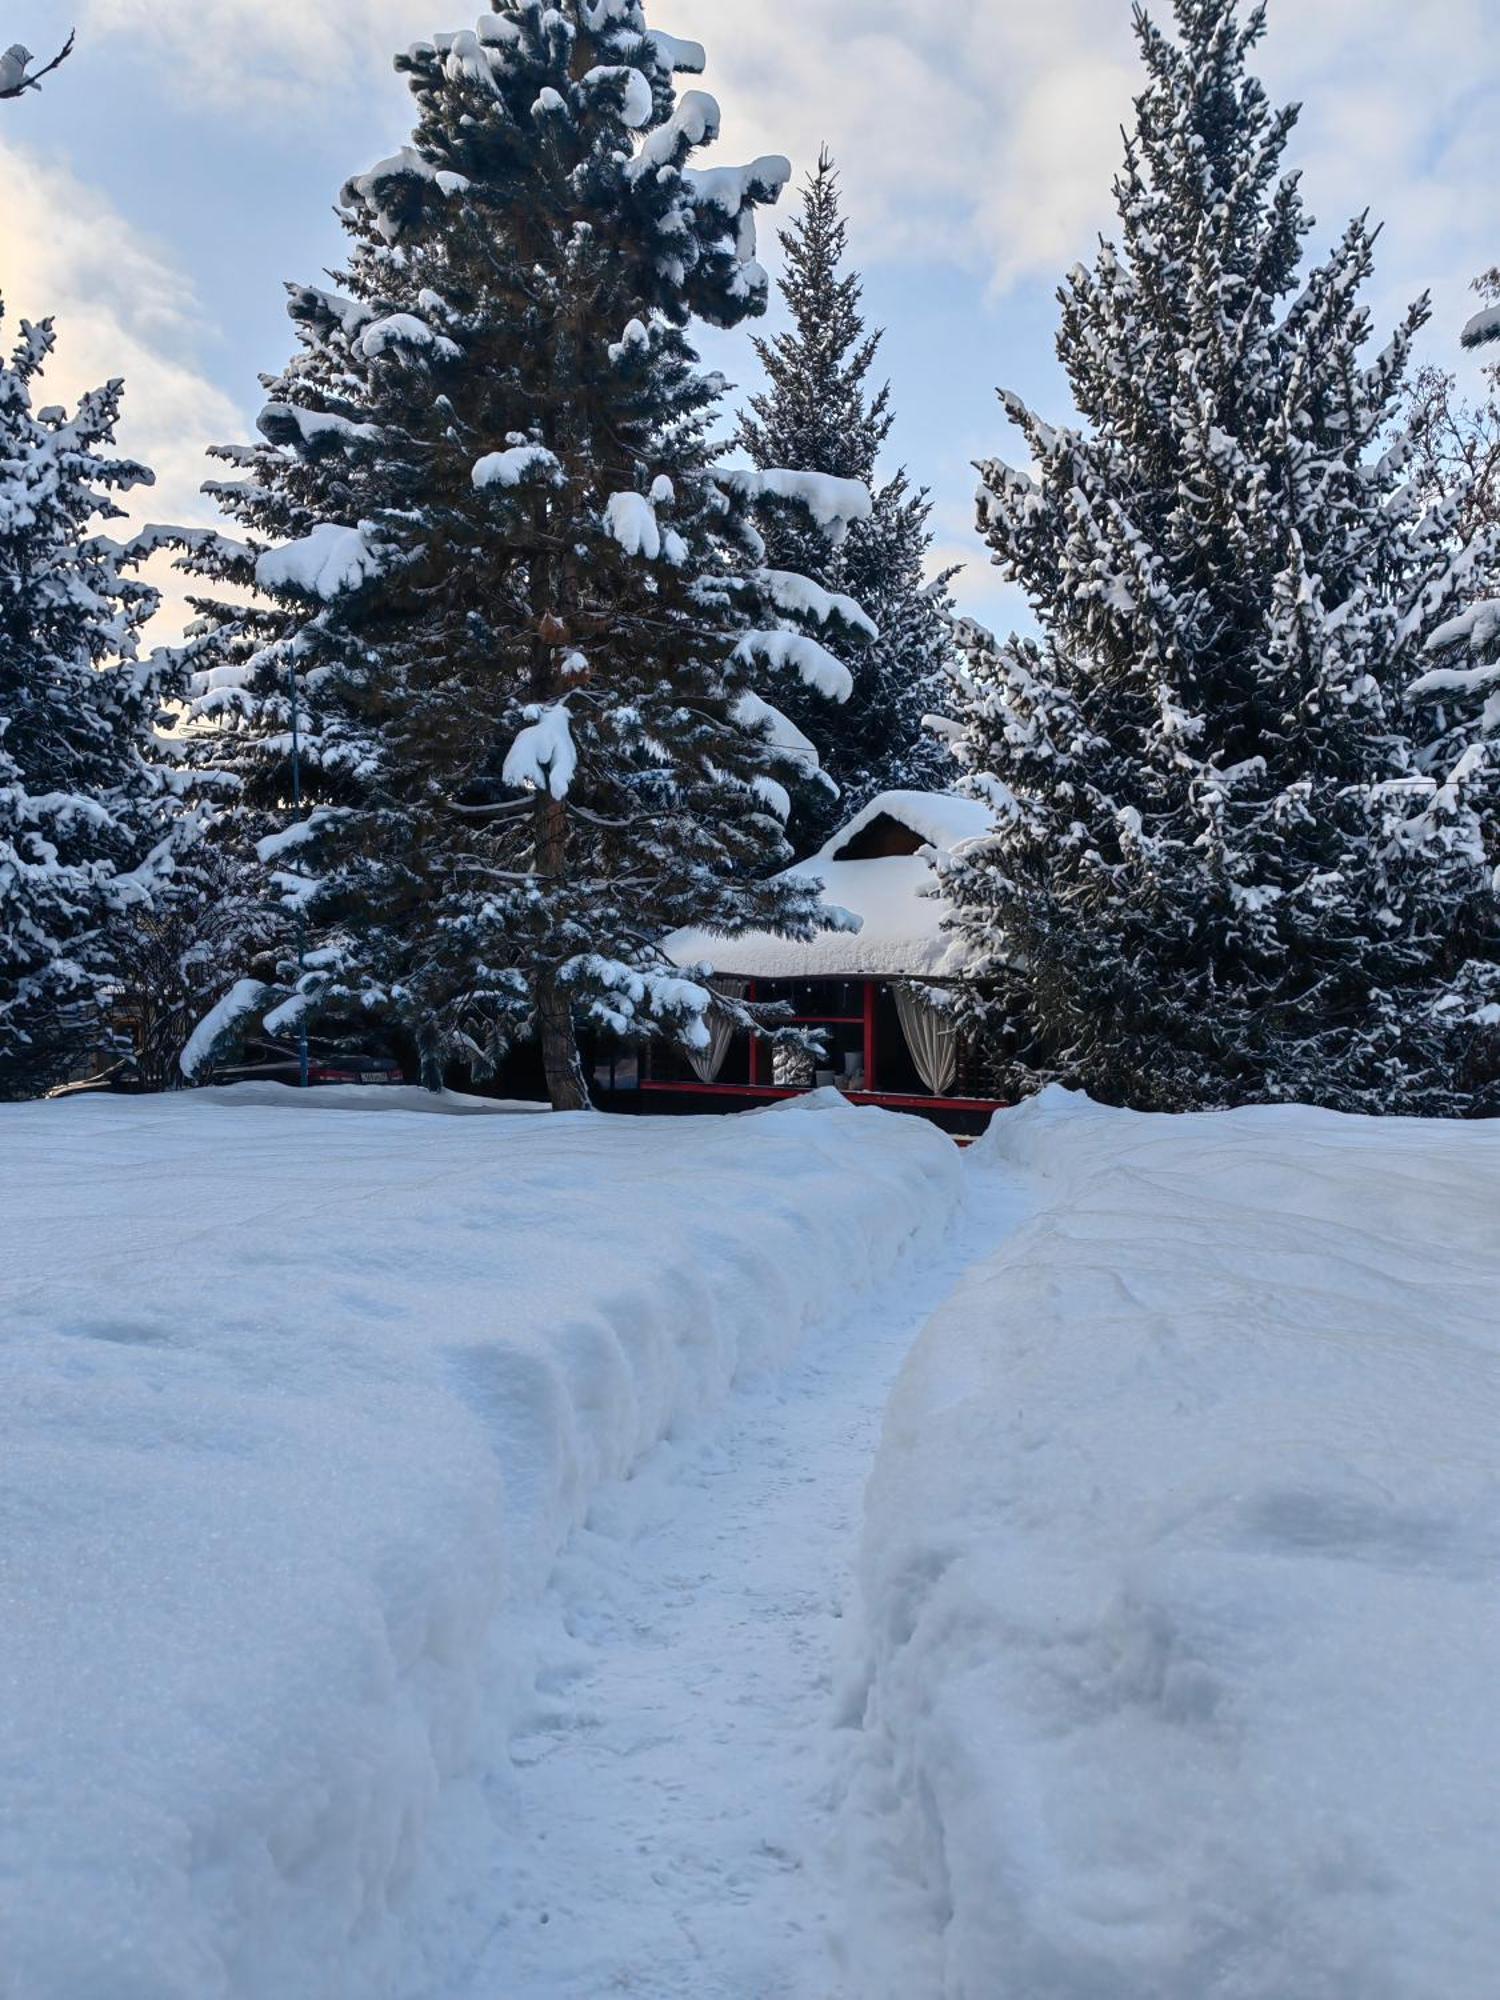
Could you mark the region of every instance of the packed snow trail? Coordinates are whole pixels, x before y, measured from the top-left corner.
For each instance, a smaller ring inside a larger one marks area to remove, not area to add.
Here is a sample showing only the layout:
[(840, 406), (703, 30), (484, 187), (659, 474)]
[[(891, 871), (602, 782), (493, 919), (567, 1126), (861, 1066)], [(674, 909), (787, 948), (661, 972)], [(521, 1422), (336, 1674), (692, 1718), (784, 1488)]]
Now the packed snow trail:
[[(553, 1635), (536, 1711), (513, 1743), (511, 1769), (488, 1780), (487, 1817), (504, 1830), (487, 1890), (489, 1937), (444, 1972), (429, 1968), (446, 2000), (602, 2000), (613, 1993), (690, 2000), (835, 2000), (842, 1990), (832, 1948), (838, 1893), (829, 1859), (835, 1774), (835, 1685), (864, 1494), (890, 1389), (920, 1330), (975, 1262), (994, 1251), (1019, 1219), (1019, 1202), (998, 1174), (977, 1175), (950, 1246), (810, 1345), (790, 1371), (746, 1386), (711, 1439), (665, 1444), (632, 1482), (611, 1488), (569, 1547), (548, 1593)], [(484, 1914), (469, 1907), (453, 1932), (471, 1939)]]

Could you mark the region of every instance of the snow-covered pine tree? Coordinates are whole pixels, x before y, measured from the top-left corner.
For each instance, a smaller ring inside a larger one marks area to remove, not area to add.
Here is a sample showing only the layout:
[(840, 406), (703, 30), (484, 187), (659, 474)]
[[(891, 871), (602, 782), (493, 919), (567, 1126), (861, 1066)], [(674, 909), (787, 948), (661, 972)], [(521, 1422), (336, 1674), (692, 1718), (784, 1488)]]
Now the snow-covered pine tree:
[(153, 752), (154, 728), (168, 688), (163, 660), (139, 661), (137, 640), (158, 602), (155, 590), (131, 574), (129, 554), (93, 525), (122, 515), (112, 496), (152, 483), (149, 469), (112, 454), (123, 389), (116, 381), (83, 397), (73, 415), (56, 406), (35, 407), (34, 393), (55, 343), (52, 323), (22, 323), (8, 362), (0, 362), (0, 1098), (31, 1097), (66, 1075), (80, 1053), (97, 1042), (115, 974), (111, 932), (170, 875), (170, 785)]
[(755, 259), (755, 214), (790, 178), (784, 159), (705, 169), (692, 163), (720, 127), (714, 99), (673, 80), (704, 65), (701, 48), (648, 30), (639, 0), (498, 0), (476, 28), (419, 43), (398, 60), (420, 108), (412, 144), (345, 186), (342, 207), (352, 249), (337, 292), (291, 288), (302, 353), (270, 388), (260, 446), (231, 452), (240, 474), (219, 496), (250, 537), (239, 546), (210, 538), (188, 558), (201, 573), (254, 584), (274, 601), (243, 617), (219, 608), (221, 656), (199, 673), (203, 752), (239, 777), (248, 811), (285, 815), (295, 721), (306, 812), (260, 848), (305, 927), (306, 949), (268, 1023), (277, 1032), (318, 1011), (378, 1012), (415, 1034), (430, 1081), (451, 1056), (483, 1069), (520, 1033), (538, 1031), (554, 1104), (586, 1104), (576, 1025), (703, 1046), (709, 1007), (753, 1014), (672, 967), (661, 941), (683, 924), (811, 935), (830, 921), (806, 888), (768, 879), (789, 856), (783, 824), (806, 750), (777, 745), (779, 691), (804, 681), (844, 699), (849, 674), (830, 649), (874, 630), (850, 598), (768, 565), (754, 516), (762, 504), (801, 508), (833, 541), (870, 512), (870, 495), (852, 482), (783, 470), (725, 472), (708, 435), (724, 385), (700, 372), (686, 331), (693, 315), (728, 328), (763, 310), (768, 281)]
[(1372, 357), (1359, 292), (1373, 265), (1372, 230), (1358, 219), (1326, 262), (1302, 271), (1308, 219), (1283, 159), (1296, 111), (1274, 112), (1246, 65), (1266, 18), (1229, 0), (1175, 0), (1176, 41), (1136, 14), (1147, 79), (1116, 190), (1122, 236), (1066, 281), (1059, 349), (1082, 423), (1056, 428), (1007, 397), (1037, 473), (986, 467), (980, 521), (1002, 569), (1028, 591), (1043, 637), (970, 645), (960, 753), (974, 789), (1001, 809), (1001, 832), (950, 871), (961, 931), (1001, 993), (987, 1014), (1014, 1026), (1040, 1068), (1117, 1102), (1162, 1109), (1296, 1098), (1367, 1110), (1458, 1112), (1495, 1102), (1496, 1046), (1464, 1025), (1482, 994), (1500, 998), (1500, 944), (1470, 772), (1425, 771), (1405, 701), (1428, 639), (1462, 598), (1466, 552), (1450, 547), (1450, 521), (1425, 519), (1404, 477), (1405, 449), (1381, 450), (1425, 305)]
[(815, 851), (843, 820), (885, 789), (945, 789), (957, 776), (951, 755), (923, 722), (949, 702), (947, 671), (953, 655), (951, 575), (930, 581), (931, 507), (927, 492), (913, 490), (904, 469), (877, 487), (877, 467), (893, 426), (890, 386), (869, 390), (883, 335), (866, 326), (859, 273), (848, 268), (848, 237), (834, 161), (825, 148), (806, 184), (801, 212), (781, 237), (786, 262), (781, 288), (792, 317), (786, 332), (754, 342), (769, 383), (741, 416), (737, 442), (756, 466), (825, 469), (873, 488), (874, 512), (834, 549), (793, 518), (772, 524), (768, 538), (776, 566), (804, 571), (825, 587), (849, 593), (871, 614), (881, 638), (848, 661), (854, 671), (854, 694), (833, 712), (810, 692), (789, 699), (790, 717), (818, 744), (825, 772), (840, 789), (837, 798), (825, 788), (799, 796), (796, 826), (803, 848)]
[[(1500, 434), (1500, 363), (1486, 368), (1487, 394), (1474, 405), (1459, 398), (1454, 377), (1436, 368), (1422, 371), (1413, 416), (1419, 475), (1450, 525), (1455, 548), (1469, 548), (1469, 582), (1465, 606), (1429, 637), (1428, 665), (1411, 690), (1428, 731), (1422, 766), (1439, 778), (1461, 783), (1482, 814), (1486, 855), (1500, 895), (1500, 597)], [(1464, 328), (1463, 345), (1480, 348), (1500, 339), (1500, 272), (1492, 271), (1474, 284), (1488, 306)], [(1494, 1029), (1491, 981), (1471, 977), (1464, 990), (1472, 1002), (1465, 1014), (1481, 1031)]]

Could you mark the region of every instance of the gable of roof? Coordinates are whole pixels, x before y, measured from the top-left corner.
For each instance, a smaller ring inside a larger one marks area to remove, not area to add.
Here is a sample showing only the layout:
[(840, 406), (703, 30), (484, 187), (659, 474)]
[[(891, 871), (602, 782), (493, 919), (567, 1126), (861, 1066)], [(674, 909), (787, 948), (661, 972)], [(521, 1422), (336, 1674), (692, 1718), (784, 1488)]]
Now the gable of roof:
[(858, 854), (845, 854), (846, 849), (859, 847), (871, 825), (882, 818), (893, 820), (917, 838), (918, 846), (907, 851), (916, 852), (926, 845), (947, 854), (968, 840), (982, 838), (994, 830), (994, 816), (989, 806), (953, 794), (910, 791), (890, 791), (876, 796), (827, 842), (817, 858), (828, 860), (858, 859)]
[(786, 878), (822, 882), (824, 903), (855, 918), (858, 925), (801, 942), (762, 931), (726, 938), (699, 930), (679, 932), (666, 942), (666, 951), (677, 965), (707, 965), (726, 975), (777, 980), (863, 977), (886, 978), (940, 978), (957, 972), (957, 945), (945, 927), (951, 908), (938, 891), (931, 858), (993, 831), (992, 811), (977, 802), (944, 794), (893, 791), (876, 797), (813, 857), (784, 872)]

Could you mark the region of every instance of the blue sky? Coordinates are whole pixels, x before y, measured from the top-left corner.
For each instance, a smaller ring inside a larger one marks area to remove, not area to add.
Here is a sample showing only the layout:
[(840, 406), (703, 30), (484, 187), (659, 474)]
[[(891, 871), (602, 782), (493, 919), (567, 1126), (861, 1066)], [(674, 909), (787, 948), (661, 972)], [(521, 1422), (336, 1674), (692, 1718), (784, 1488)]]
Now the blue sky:
[[(332, 202), (343, 179), (403, 141), (410, 121), (390, 53), (417, 35), (466, 23), (480, 8), (434, 0), (0, 0), (0, 36), (50, 54), (76, 17), (80, 51), (40, 96), (0, 108), (0, 176), (7, 193), (0, 288), (12, 313), (58, 313), (62, 337), (53, 392), (71, 395), (91, 377), (123, 372), (129, 388), (127, 443), (160, 471), (150, 517), (206, 518), (194, 497), (205, 443), (247, 434), (260, 401), (256, 377), (287, 357), (281, 283), (313, 276), (340, 255)], [(872, 318), (889, 329), (885, 357), (900, 415), (894, 450), (934, 492), (943, 556), (968, 563), (959, 591), (966, 609), (1004, 625), (1016, 614), (971, 532), (972, 458), (1011, 446), (993, 394), (1001, 382), (1051, 411), (1063, 401), (1052, 345), (1055, 283), (1109, 222), (1109, 187), (1136, 73), (1126, 0), (689, 0), (659, 0), (652, 22), (704, 40), (726, 121), (721, 157), (785, 151), (803, 170), (825, 138), (840, 158)], [(1306, 103), (1295, 152), (1322, 241), (1365, 205), (1387, 222), (1374, 304), (1379, 328), (1425, 287), (1437, 302), (1429, 353), (1453, 364), (1469, 278), (1500, 257), (1500, 49), (1490, 0), (1275, 0), (1262, 69), (1276, 94)], [(755, 379), (747, 339), (710, 343), (714, 362), (747, 386)]]

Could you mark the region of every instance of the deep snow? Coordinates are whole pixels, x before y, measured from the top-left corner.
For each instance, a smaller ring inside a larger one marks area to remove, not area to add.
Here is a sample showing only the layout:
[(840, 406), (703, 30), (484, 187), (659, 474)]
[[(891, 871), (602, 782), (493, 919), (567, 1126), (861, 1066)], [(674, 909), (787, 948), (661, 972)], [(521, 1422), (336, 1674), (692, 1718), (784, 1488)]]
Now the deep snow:
[(923, 1261), (817, 1338), (799, 1364), (745, 1387), (710, 1437), (664, 1446), (632, 1481), (604, 1492), (558, 1568), (543, 1611), (541, 1700), (525, 1716), (513, 1746), (514, 1767), (497, 1766), (484, 1790), (496, 1868), (486, 1891), (437, 1927), (442, 1949), (415, 1979), (411, 1999), (600, 2000), (615, 1993), (650, 2000), (829, 2000), (841, 1992), (839, 1886), (830, 1850), (837, 1742), (832, 1727), (862, 1500), (889, 1388), (928, 1315), (1013, 1223), (1012, 1205), (992, 1185), (983, 1204), (966, 1212), (942, 1258)]
[(975, 1167), (1021, 1176), (1039, 1210), (952, 1298), (917, 1345), (893, 1400), (871, 1487), (862, 1564), (861, 1680), (850, 1693), (851, 1744), (842, 1819), (858, 2000), (1494, 2000), (1500, 1972), (1500, 1127), (1375, 1121), (1289, 1108), (1185, 1119), (1135, 1117), (1053, 1094), (998, 1121)]
[[(0, 1995), (5, 2000), (995, 2000), (1492, 2000), (1500, 1946), (1500, 1478), (1500, 1128), (1351, 1120), (1294, 1108), (1197, 1119), (1138, 1119), (1056, 1093), (1002, 1119), (967, 1164), (931, 1129), (822, 1098), (735, 1122), (509, 1118), (372, 1091), (320, 1102), (266, 1088), (153, 1104), (87, 1101), (0, 1113), (0, 1196), (10, 1229), (0, 1348)], [(842, 1618), (869, 1466), (856, 1616)]]
[(434, 1990), (408, 1981), (427, 1918), (442, 1910), (446, 1941), (465, 1933), (453, 1907), (469, 1888), (489, 1922), (507, 1895), (506, 1823), (490, 1814), (474, 1779), (500, 1767), (536, 1670), (534, 1606), (565, 1540), (601, 1489), (718, 1410), (736, 1378), (779, 1363), (946, 1230), (960, 1177), (956, 1150), (932, 1129), (825, 1097), (735, 1121), (414, 1116), (371, 1091), (371, 1117), (261, 1091), (163, 1100), (90, 1099), (0, 1111), (0, 1211), (7, 1225), (0, 1340), (0, 1994), (7, 2000), (366, 2000)]

